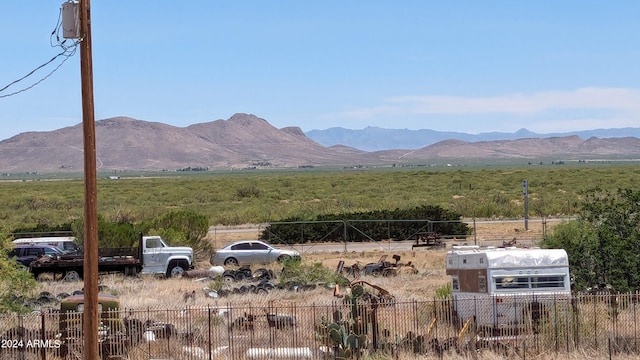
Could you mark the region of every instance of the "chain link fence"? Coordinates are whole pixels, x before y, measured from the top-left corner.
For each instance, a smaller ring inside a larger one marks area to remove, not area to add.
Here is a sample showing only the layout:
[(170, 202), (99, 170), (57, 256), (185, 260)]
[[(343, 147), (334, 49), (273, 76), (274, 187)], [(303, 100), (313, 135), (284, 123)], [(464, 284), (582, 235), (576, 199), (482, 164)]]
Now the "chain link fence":
[[(474, 298), (463, 305), (489, 312), (494, 322), (490, 325), (479, 325), (473, 321), (488, 314), (479, 312), (467, 319), (461, 319), (454, 310), (453, 301), (444, 299), (425, 301), (380, 301), (364, 296), (355, 301), (348, 297), (326, 304), (268, 303), (257, 305), (235, 305), (230, 303), (221, 307), (185, 307), (178, 309), (126, 309), (115, 312), (102, 312), (99, 333), (101, 344), (100, 352), (105, 359), (332, 359), (342, 358), (377, 359), (441, 358), (449, 354), (468, 354), (475, 357), (484, 352), (493, 357), (560, 357), (572, 354), (597, 353), (604, 358), (615, 354), (640, 355), (640, 308), (637, 294), (595, 295), (590, 294), (549, 300), (539, 307), (531, 308), (535, 298), (521, 298), (508, 309), (522, 316), (508, 317), (497, 307), (496, 298)], [(82, 314), (48, 312), (23, 315), (5, 315), (0, 318), (0, 359), (82, 359)]]
[[(429, 247), (429, 236), (437, 222), (427, 220), (421, 221), (403, 221), (373, 220), (367, 222), (376, 222), (386, 226), (391, 224), (412, 223), (418, 224), (420, 231), (408, 233), (406, 237), (394, 238), (390, 236), (376, 238), (357, 222), (337, 221), (324, 222), (327, 228), (325, 232), (318, 233), (313, 236), (306, 228), (318, 222), (309, 221), (285, 223), (292, 226), (294, 230), (291, 236), (291, 240), (295, 239), (295, 244), (287, 245), (303, 253), (310, 253), (323, 251), (342, 252), (378, 250), (412, 250), (417, 245), (423, 247)], [(441, 248), (465, 244), (483, 246), (505, 246), (530, 247), (539, 246), (540, 241), (553, 230), (556, 225), (573, 220), (570, 218), (538, 218), (501, 220), (489, 219), (464, 219), (460, 222), (466, 223), (472, 231), (468, 234), (450, 234), (439, 237), (436, 243), (431, 244), (433, 248)], [(248, 240), (260, 238), (267, 231), (267, 241), (283, 239), (271, 239), (268, 230), (268, 223), (254, 226), (226, 227), (213, 227), (209, 232), (208, 236), (212, 241), (214, 248), (220, 248), (236, 240)], [(368, 240), (356, 242), (344, 241), (348, 230), (363, 234)], [(329, 236), (339, 236), (338, 240), (328, 241)]]

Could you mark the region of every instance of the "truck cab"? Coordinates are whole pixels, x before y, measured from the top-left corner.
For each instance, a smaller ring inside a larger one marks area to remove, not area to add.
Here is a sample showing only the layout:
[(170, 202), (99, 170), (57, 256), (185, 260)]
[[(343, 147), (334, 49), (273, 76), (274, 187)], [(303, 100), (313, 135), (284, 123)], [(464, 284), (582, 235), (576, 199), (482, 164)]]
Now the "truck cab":
[(193, 250), (189, 247), (171, 247), (159, 236), (141, 236), (139, 245), (140, 257), (142, 264), (142, 269), (140, 273), (163, 274), (167, 277), (173, 277), (182, 275), (187, 270), (193, 269)]

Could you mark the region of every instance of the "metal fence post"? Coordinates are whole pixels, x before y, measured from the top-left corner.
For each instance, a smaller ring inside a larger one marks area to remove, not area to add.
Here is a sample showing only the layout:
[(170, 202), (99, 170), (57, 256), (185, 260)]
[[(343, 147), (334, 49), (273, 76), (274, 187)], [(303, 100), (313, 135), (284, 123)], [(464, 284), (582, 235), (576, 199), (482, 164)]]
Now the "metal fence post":
[(230, 303), (226, 303), (228, 304), (226, 306), (228, 310), (226, 316), (227, 314), (227, 323), (229, 324), (227, 334), (227, 341), (231, 358), (233, 358), (234, 353), (234, 349), (232, 341), (233, 331), (234, 331), (233, 316), (233, 308), (232, 308)]
[(633, 325), (634, 331), (633, 329), (634, 337), (634, 348), (636, 349), (638, 348), (637, 337), (638, 337), (637, 330), (636, 304), (638, 297), (638, 293), (637, 291), (632, 295), (633, 313)]
[(558, 353), (559, 349), (559, 332), (558, 328), (557, 307), (557, 298), (555, 294), (553, 295), (554, 313), (554, 320), (555, 340), (555, 348), (556, 354)]
[[(50, 339), (47, 339), (45, 331), (45, 313), (43, 312), (40, 313), (41, 317), (41, 338), (42, 340), (46, 340), (48, 341)], [(42, 360), (46, 360), (46, 350), (44, 346), (42, 346), (40, 351)]]
[(207, 308), (208, 312), (208, 360), (212, 360), (212, 336), (211, 332), (212, 322), (211, 312), (211, 308), (208, 304)]
[[(593, 301), (594, 307), (593, 305), (594, 323), (593, 325), (594, 329), (594, 338), (595, 348), (597, 351), (598, 347), (597, 328), (597, 312), (596, 301)], [(596, 295), (596, 299), (600, 297)]]
[(474, 245), (477, 245), (477, 231), (476, 220), (474, 216), (473, 221), (473, 229)]
[(345, 220), (343, 220), (343, 229), (344, 247), (344, 251), (346, 254), (347, 250), (348, 252), (347, 247), (348, 240), (347, 235), (347, 221)]

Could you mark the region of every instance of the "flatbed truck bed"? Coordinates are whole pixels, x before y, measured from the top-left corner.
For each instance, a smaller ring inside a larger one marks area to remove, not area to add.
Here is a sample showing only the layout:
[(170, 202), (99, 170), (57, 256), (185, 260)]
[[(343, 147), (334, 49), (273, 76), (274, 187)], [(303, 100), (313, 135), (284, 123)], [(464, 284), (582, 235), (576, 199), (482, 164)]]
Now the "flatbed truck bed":
[[(83, 276), (84, 257), (83, 253), (77, 253), (64, 255), (56, 258), (43, 257), (35, 261), (30, 264), (30, 270), (36, 277), (43, 273), (51, 273), (56, 278), (60, 277), (66, 280), (77, 280)], [(99, 249), (98, 273), (123, 273), (126, 275), (135, 275), (142, 270), (142, 262), (134, 254), (138, 253), (136, 248), (118, 249)]]

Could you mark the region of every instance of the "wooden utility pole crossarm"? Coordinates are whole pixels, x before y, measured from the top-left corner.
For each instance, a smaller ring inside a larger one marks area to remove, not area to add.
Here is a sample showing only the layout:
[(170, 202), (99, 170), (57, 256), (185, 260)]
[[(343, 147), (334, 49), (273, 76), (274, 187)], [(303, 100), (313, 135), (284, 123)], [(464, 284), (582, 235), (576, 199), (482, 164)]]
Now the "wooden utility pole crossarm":
[(90, 0), (80, 0), (79, 7), (80, 32), (82, 36), (80, 44), (82, 93), (84, 161), (85, 200), (84, 211), (84, 295), (83, 332), (84, 336), (83, 359), (88, 360), (99, 359), (98, 330), (99, 326), (98, 301), (98, 269), (97, 192), (95, 123), (94, 111), (91, 33)]

